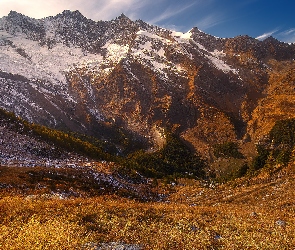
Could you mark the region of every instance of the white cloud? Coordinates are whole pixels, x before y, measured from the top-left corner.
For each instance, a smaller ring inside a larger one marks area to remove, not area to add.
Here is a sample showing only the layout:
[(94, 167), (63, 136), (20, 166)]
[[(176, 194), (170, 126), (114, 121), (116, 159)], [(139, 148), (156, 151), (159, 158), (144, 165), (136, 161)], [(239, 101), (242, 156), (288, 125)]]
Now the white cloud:
[(295, 28), (292, 28), (287, 30), (278, 32), (278, 29), (274, 30), (270, 32), (265, 33), (257, 37), (256, 38), (256, 39), (261, 40), (263, 40), (269, 37), (270, 36), (274, 35), (277, 39), (283, 42), (290, 43), (295, 43)]
[(19, 12), (28, 16), (36, 18), (40, 18), (58, 14), (65, 10), (79, 10), (84, 15), (88, 18), (96, 20), (108, 20), (113, 18), (123, 13), (129, 13), (133, 15), (141, 8), (143, 8), (145, 5), (152, 4), (152, 2), (147, 0), (102, 0), (98, 1), (92, 0), (93, 1), (77, 0), (12, 0), (0, 0), (0, 17), (5, 16), (12, 10)]
[(295, 28), (291, 28), (293, 29), (290, 29), (286, 31), (280, 33), (280, 34), (284, 35), (288, 36), (286, 35), (294, 34), (295, 32)]
[(46, 1), (40, 0), (42, 1), (32, 0), (21, 0), (23, 1), (15, 0), (0, 0), (1, 9), (0, 12), (0, 16), (4, 16), (8, 14), (10, 10), (14, 10), (21, 13), (31, 17), (37, 18), (41, 18), (46, 16), (55, 15), (61, 12), (65, 9), (72, 9), (77, 2), (81, 4), (82, 6), (82, 1), (80, 0), (79, 1), (75, 0), (70, 1), (66, 0), (50, 0)]
[(277, 35), (280, 40), (284, 42), (291, 43), (295, 43), (295, 28), (292, 28), (281, 32)]
[(263, 34), (255, 38), (258, 40), (263, 40), (271, 36), (277, 32), (278, 30), (277, 29), (272, 31), (271, 31)]
[(196, 23), (196, 27), (201, 28), (199, 29), (205, 30), (214, 26), (218, 25), (220, 23), (224, 22), (224, 19), (222, 15), (215, 14), (211, 14), (203, 18)]
[[(85, 14), (87, 11), (89, 18), (96, 20), (108, 20), (118, 16), (122, 13), (126, 14), (129, 17), (133, 19), (134, 18), (138, 18), (138, 14), (142, 8), (143, 9), (146, 5), (153, 4), (149, 1), (145, 0), (102, 0), (98, 3), (94, 1), (86, 8), (84, 8), (85, 10)], [(83, 11), (83, 6), (81, 6), (81, 10)]]
[(149, 23), (154, 24), (155, 24), (170, 18), (176, 15), (181, 13), (194, 5), (198, 3), (196, 2), (192, 2), (184, 6), (182, 6), (180, 7), (179, 5), (175, 6), (170, 6), (166, 9), (158, 16), (155, 17), (148, 21)]

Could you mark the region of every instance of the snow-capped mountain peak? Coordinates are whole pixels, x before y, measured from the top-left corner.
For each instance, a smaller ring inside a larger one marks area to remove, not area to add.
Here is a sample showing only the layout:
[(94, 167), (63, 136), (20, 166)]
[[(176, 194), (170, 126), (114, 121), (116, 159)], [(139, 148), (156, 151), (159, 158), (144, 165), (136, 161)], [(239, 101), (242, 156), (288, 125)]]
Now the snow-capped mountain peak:
[[(264, 90), (268, 80), (269, 60), (287, 61), (295, 59), (294, 46), (267, 39), (262, 42), (250, 37), (243, 36), (227, 39), (217, 38), (194, 28), (186, 33), (174, 31), (151, 25), (141, 20), (133, 21), (123, 14), (114, 20), (97, 22), (86, 18), (78, 11), (66, 10), (59, 15), (39, 19), (34, 19), (13, 11), (0, 19), (0, 72), (1, 92), (0, 107), (13, 112), (30, 121), (90, 134), (109, 139), (117, 136), (113, 129), (121, 127), (140, 142), (157, 142), (163, 139), (159, 134), (160, 127), (175, 126), (184, 134), (199, 130), (198, 126), (205, 117), (204, 110), (213, 117), (219, 117), (233, 126), (229, 137), (244, 133), (245, 129), (235, 124), (246, 124), (254, 107)], [(198, 138), (199, 132), (193, 132)]]

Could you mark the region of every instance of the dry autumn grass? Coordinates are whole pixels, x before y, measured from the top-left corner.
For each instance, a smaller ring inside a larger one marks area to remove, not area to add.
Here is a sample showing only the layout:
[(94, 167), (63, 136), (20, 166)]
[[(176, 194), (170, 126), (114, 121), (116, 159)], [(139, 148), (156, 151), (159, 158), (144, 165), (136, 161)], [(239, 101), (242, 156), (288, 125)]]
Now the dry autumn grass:
[(99, 243), (108, 242), (118, 242), (140, 246), (140, 249), (295, 249), (295, 228), (294, 175), (293, 165), (288, 168), (263, 172), (255, 178), (239, 180), (232, 183), (217, 186), (211, 185), (205, 186), (196, 181), (190, 180), (180, 180), (178, 185), (169, 187), (170, 195), (165, 202), (141, 202), (112, 195), (103, 195), (84, 198), (73, 198), (61, 199), (57, 196), (41, 195), (13, 195), (4, 191), (1, 193), (0, 206), (0, 249), (103, 249), (98, 247)]

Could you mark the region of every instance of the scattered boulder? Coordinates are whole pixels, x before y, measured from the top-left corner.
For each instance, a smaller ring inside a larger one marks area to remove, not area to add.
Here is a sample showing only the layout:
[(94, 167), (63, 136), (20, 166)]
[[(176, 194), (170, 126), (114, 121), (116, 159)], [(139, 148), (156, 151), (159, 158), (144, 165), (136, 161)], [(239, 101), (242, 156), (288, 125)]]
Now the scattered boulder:
[(141, 246), (137, 245), (126, 244), (118, 242), (100, 243), (94, 243), (90, 242), (92, 243), (88, 243), (85, 245), (84, 246), (85, 249), (98, 250), (142, 250), (143, 248)]
[(287, 224), (286, 221), (284, 221), (280, 219), (276, 221), (276, 225), (281, 227), (284, 228), (285, 228)]

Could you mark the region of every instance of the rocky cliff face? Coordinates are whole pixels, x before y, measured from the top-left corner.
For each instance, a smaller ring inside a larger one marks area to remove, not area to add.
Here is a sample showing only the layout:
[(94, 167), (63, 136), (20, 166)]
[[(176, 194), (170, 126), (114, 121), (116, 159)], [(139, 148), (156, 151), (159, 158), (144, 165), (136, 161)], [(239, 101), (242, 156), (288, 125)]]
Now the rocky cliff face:
[(123, 15), (111, 21), (93, 21), (86, 18), (79, 12), (65, 11), (59, 15), (38, 20), (27, 17), (19, 13), (11, 12), (0, 20), (0, 74), (1, 90), (0, 107), (13, 112), (30, 121), (50, 126), (84, 133), (117, 143), (119, 150), (123, 151), (129, 147), (157, 148), (165, 141), (163, 130), (166, 126), (178, 133), (196, 149), (207, 155), (210, 145), (230, 141), (250, 141), (255, 142), (270, 129), (275, 120), (294, 116), (294, 75), (295, 45), (282, 43), (272, 38), (261, 41), (245, 36), (226, 39), (214, 37), (194, 28), (185, 34), (164, 29), (150, 25), (140, 20), (132, 21)]

